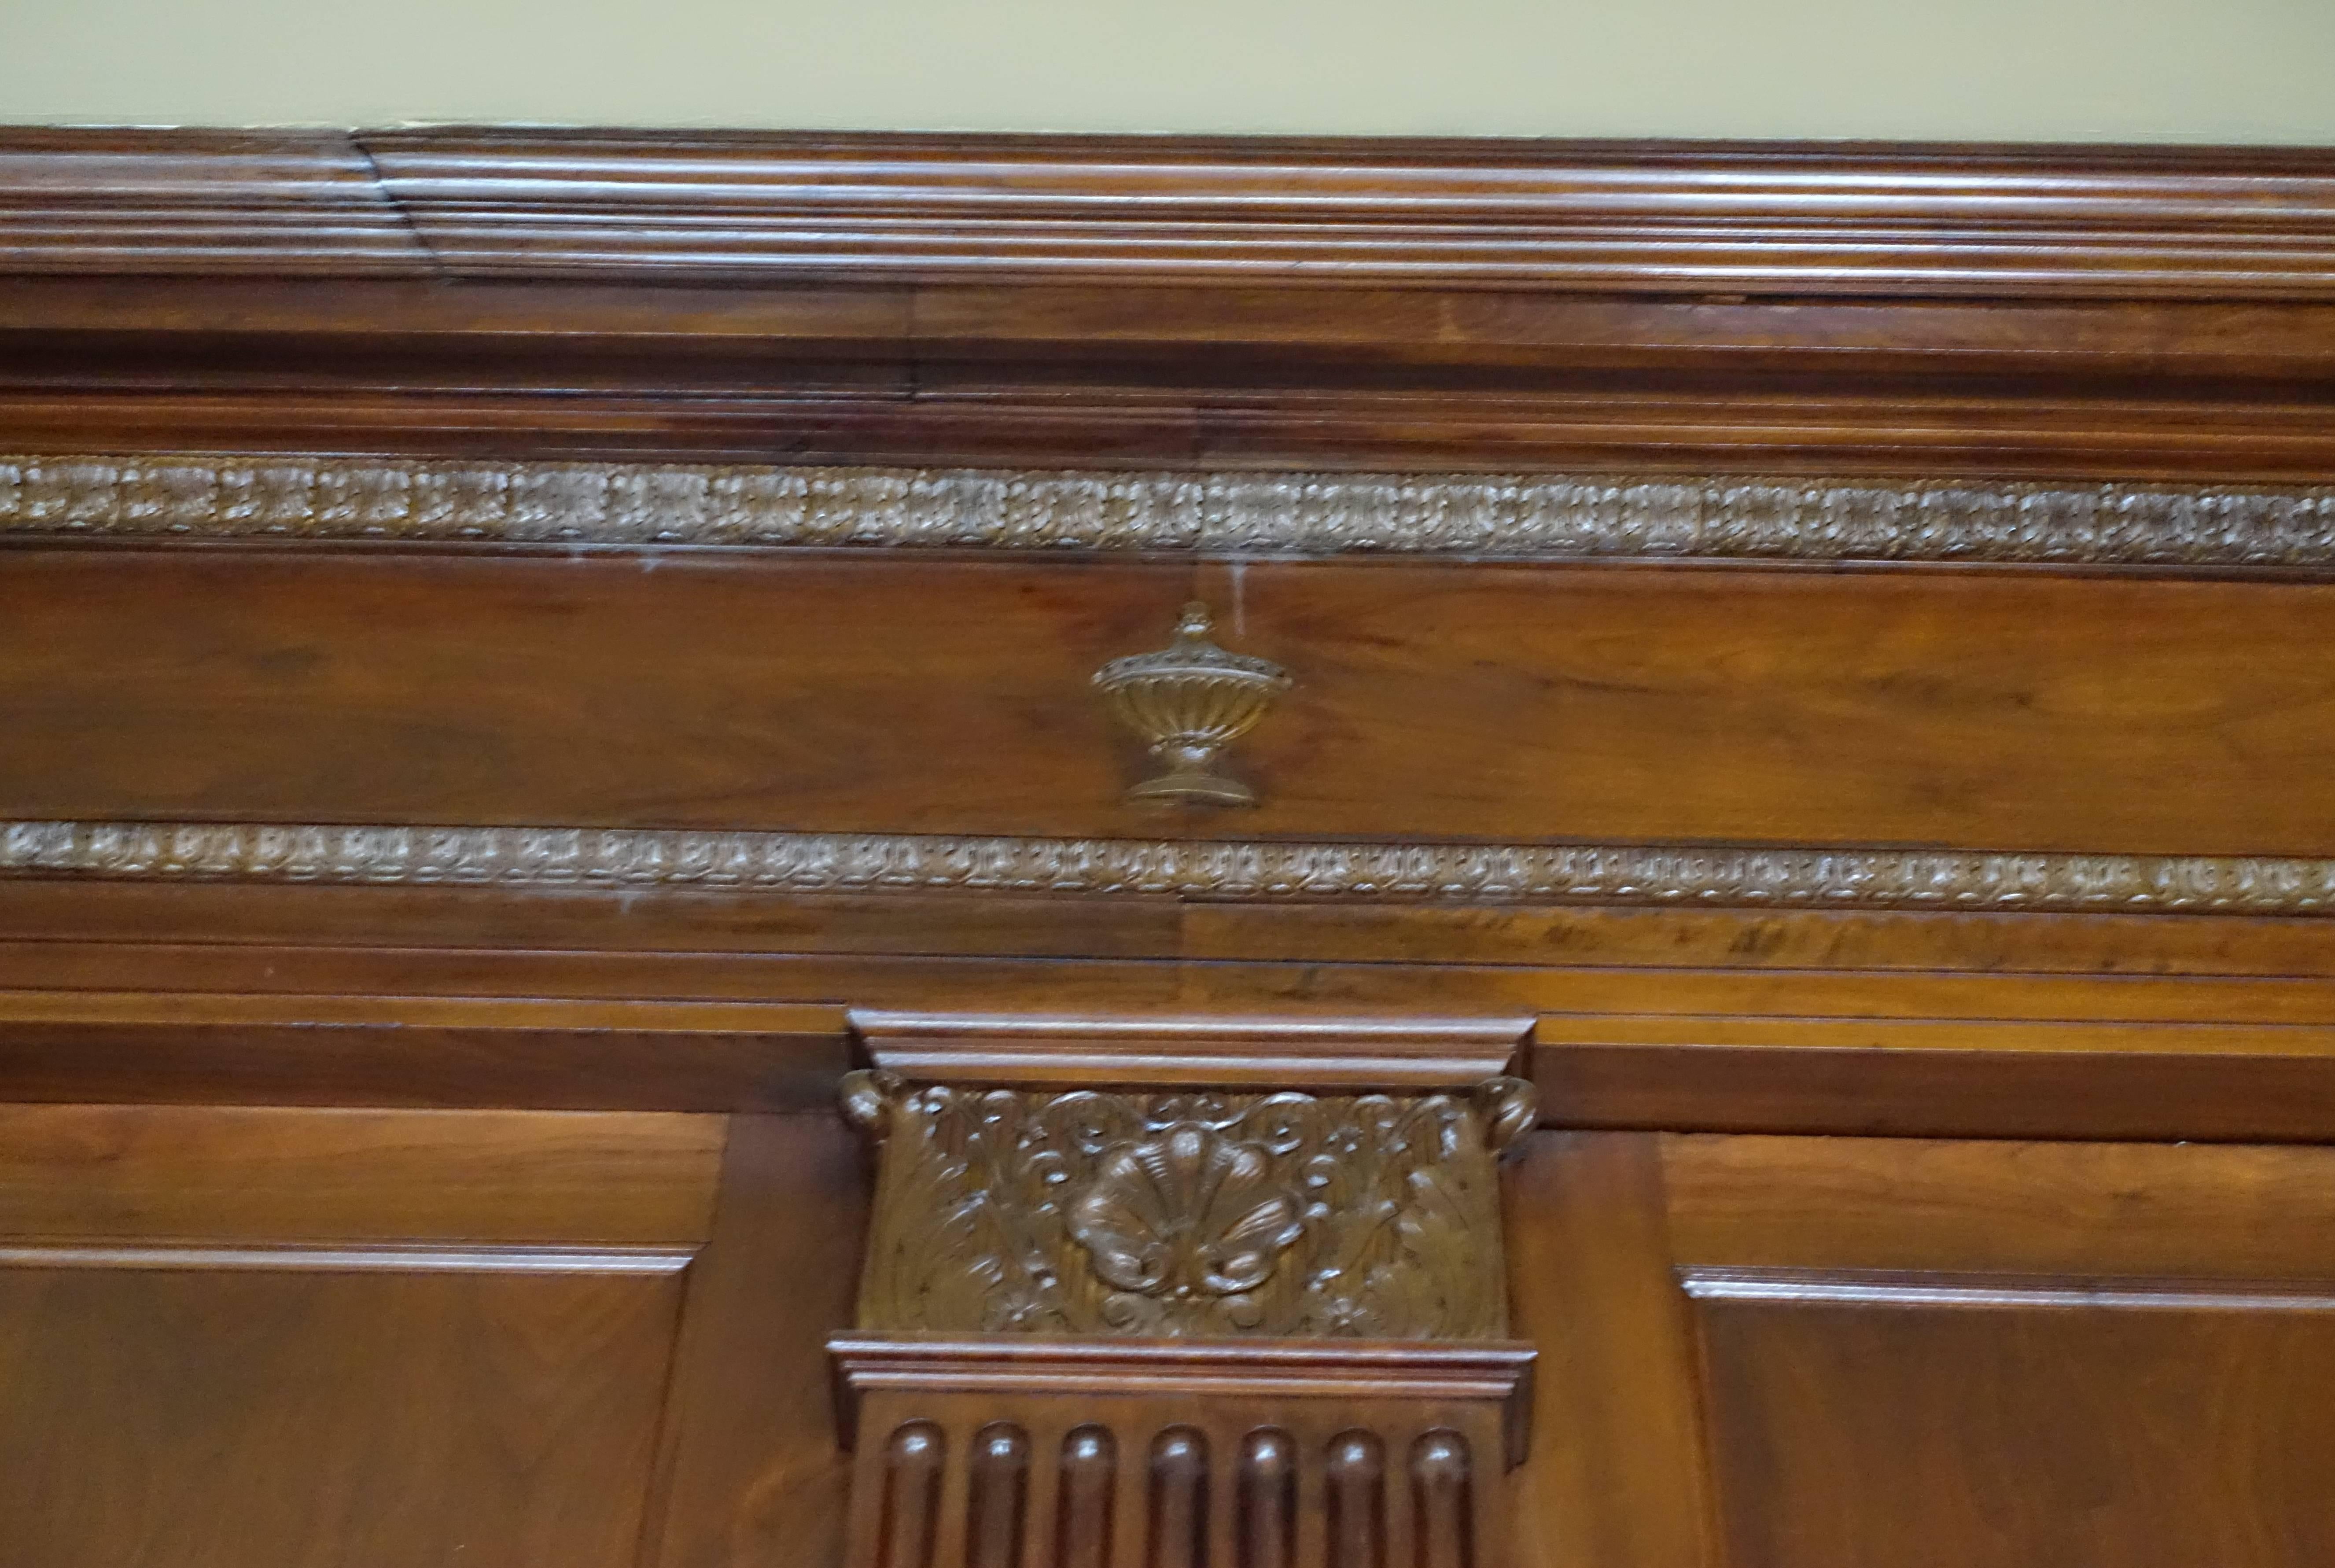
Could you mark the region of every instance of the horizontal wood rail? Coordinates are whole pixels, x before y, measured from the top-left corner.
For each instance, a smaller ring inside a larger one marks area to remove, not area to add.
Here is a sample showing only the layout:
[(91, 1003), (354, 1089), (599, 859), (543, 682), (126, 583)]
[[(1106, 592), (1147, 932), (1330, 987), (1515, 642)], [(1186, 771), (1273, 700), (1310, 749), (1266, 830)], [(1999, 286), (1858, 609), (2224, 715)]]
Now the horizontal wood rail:
[(0, 131), (0, 445), (20, 450), (256, 450), (1046, 463), (1369, 466), (2297, 479), (2335, 474), (2325, 403), (2335, 349), (2335, 155), (2308, 150), (695, 134), (433, 129), (392, 131)]

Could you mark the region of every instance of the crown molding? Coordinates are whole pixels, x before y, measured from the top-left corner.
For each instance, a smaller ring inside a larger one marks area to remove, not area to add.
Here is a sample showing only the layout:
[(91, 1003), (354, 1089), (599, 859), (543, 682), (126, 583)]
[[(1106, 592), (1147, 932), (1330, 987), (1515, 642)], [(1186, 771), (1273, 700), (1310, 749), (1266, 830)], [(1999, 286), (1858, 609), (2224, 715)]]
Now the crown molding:
[(2315, 915), (2335, 913), (2335, 860), (2294, 857), (2081, 855), (1822, 847), (1482, 844), (1205, 839), (1103, 839), (606, 828), (15, 821), (0, 824), (0, 875), (133, 880), (644, 890), (659, 888), (814, 893), (922, 889), (988, 893), (1152, 895), (1227, 901), (1421, 902)]
[(2292, 150), (745, 134), (440, 129), (354, 131), (0, 131), (0, 450), (94, 452), (223, 450), (873, 464), (2030, 477), (2282, 484), (2335, 478), (2335, 151)]
[(345, 131), (14, 131), (0, 132), (0, 269), (22, 273), (274, 275), (326, 272), (461, 278), (1055, 280), (1178, 286), (1442, 286), (1640, 292), (2252, 299), (2335, 298), (2335, 154), (2315, 150), (628, 131), (440, 127)]
[(735, 546), (1276, 555), (1408, 554), (1479, 559), (1667, 559), (2035, 563), (2098, 566), (2322, 569), (2335, 560), (2335, 490), (2306, 488), (1659, 477), (1016, 470), (240, 458), (0, 456), (0, 537), (477, 542), (636, 547)]

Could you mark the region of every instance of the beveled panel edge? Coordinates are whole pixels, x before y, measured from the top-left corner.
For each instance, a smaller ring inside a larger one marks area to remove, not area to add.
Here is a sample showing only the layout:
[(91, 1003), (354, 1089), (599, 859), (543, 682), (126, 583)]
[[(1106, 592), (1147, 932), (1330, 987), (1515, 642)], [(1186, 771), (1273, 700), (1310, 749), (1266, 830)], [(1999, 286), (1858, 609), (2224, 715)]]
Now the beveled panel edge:
[(1408, 555), (1489, 560), (1707, 559), (2324, 569), (2335, 564), (2335, 488), (2261, 486), (1571, 475), (1098, 470), (704, 465), (158, 454), (115, 457), (0, 455), (0, 538), (232, 539), (584, 545), (982, 549), (1287, 556)]
[(1924, 1310), (1963, 1309), (2217, 1312), (2298, 1312), (2320, 1315), (2335, 1311), (2335, 1284), (2289, 1279), (2088, 1276), (2079, 1279), (1958, 1270), (1930, 1272), (1766, 1267), (1691, 1267), (1678, 1270), (1679, 1285), (1691, 1302), (1783, 1308), (1835, 1306)]
[(919, 889), (1031, 894), (1152, 895), (1227, 901), (1354, 901), (2310, 915), (2335, 914), (2335, 859), (2308, 857), (2035, 853), (1874, 847), (1062, 838), (1025, 837), (571, 828), (0, 820), (0, 875), (131, 880), (826, 893)]

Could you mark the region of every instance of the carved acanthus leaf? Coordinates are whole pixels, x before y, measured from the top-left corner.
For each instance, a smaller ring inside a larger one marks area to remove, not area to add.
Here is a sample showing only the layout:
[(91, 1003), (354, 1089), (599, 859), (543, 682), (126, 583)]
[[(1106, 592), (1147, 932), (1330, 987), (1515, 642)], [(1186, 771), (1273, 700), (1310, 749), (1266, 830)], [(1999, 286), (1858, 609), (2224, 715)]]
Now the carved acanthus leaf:
[(1388, 843), (1293, 840), (1060, 838), (856, 833), (20, 820), (0, 823), (0, 875), (289, 883), (819, 892), (905, 889), (1205, 896), (1214, 898), (1842, 908), (1882, 908), (2324, 915), (2335, 911), (2335, 859), (2276, 857), (2109, 855), (1807, 847)]
[(2335, 491), (2309, 488), (1749, 478), (1208, 471), (1150, 473), (149, 455), (0, 457), (0, 533), (578, 543), (625, 546), (713, 545), (1332, 554), (1449, 554), (1472, 557), (2060, 562), (2098, 565), (2323, 567), (2335, 564)]
[[(1045, 1093), (923, 1087), (885, 1092), (886, 1164), (861, 1303), (862, 1328), (912, 1331), (1187, 1334), (1264, 1333), (1390, 1338), (1488, 1338), (1506, 1331), (1495, 1165), (1499, 1148), (1531, 1118), (1529, 1087), (1507, 1079), (1471, 1095), (1364, 1096)], [(846, 1094), (856, 1104), (882, 1089), (872, 1075), (858, 1075)]]

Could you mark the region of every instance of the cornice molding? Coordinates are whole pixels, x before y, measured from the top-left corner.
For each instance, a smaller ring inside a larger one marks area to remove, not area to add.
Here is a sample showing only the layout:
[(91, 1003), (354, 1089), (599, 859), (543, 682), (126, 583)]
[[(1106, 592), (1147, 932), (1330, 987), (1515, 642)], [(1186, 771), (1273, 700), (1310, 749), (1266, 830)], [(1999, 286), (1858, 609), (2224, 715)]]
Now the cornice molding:
[(1155, 840), (587, 828), (16, 821), (0, 824), (0, 875), (151, 881), (823, 893), (922, 889), (983, 893), (1149, 895), (1239, 901), (1421, 902), (2320, 915), (2335, 912), (2335, 860), (2300, 857), (2038, 854), (1849, 847)]
[(2311, 150), (707, 132), (441, 128), (358, 131), (10, 131), (0, 132), (0, 272), (235, 276), (341, 274), (460, 278), (984, 282), (1012, 279), (1197, 286), (1410, 286), (1954, 296), (2008, 294), (2101, 298), (2326, 298), (2335, 295), (2335, 155)]
[(311, 539), (626, 546), (734, 546), (1275, 555), (1410, 554), (1476, 559), (1700, 559), (2020, 563), (2320, 569), (2335, 560), (2335, 489), (2314, 488), (1595, 476), (847, 468), (189, 456), (140, 457), (0, 456), (0, 537), (92, 537), (139, 539)]

